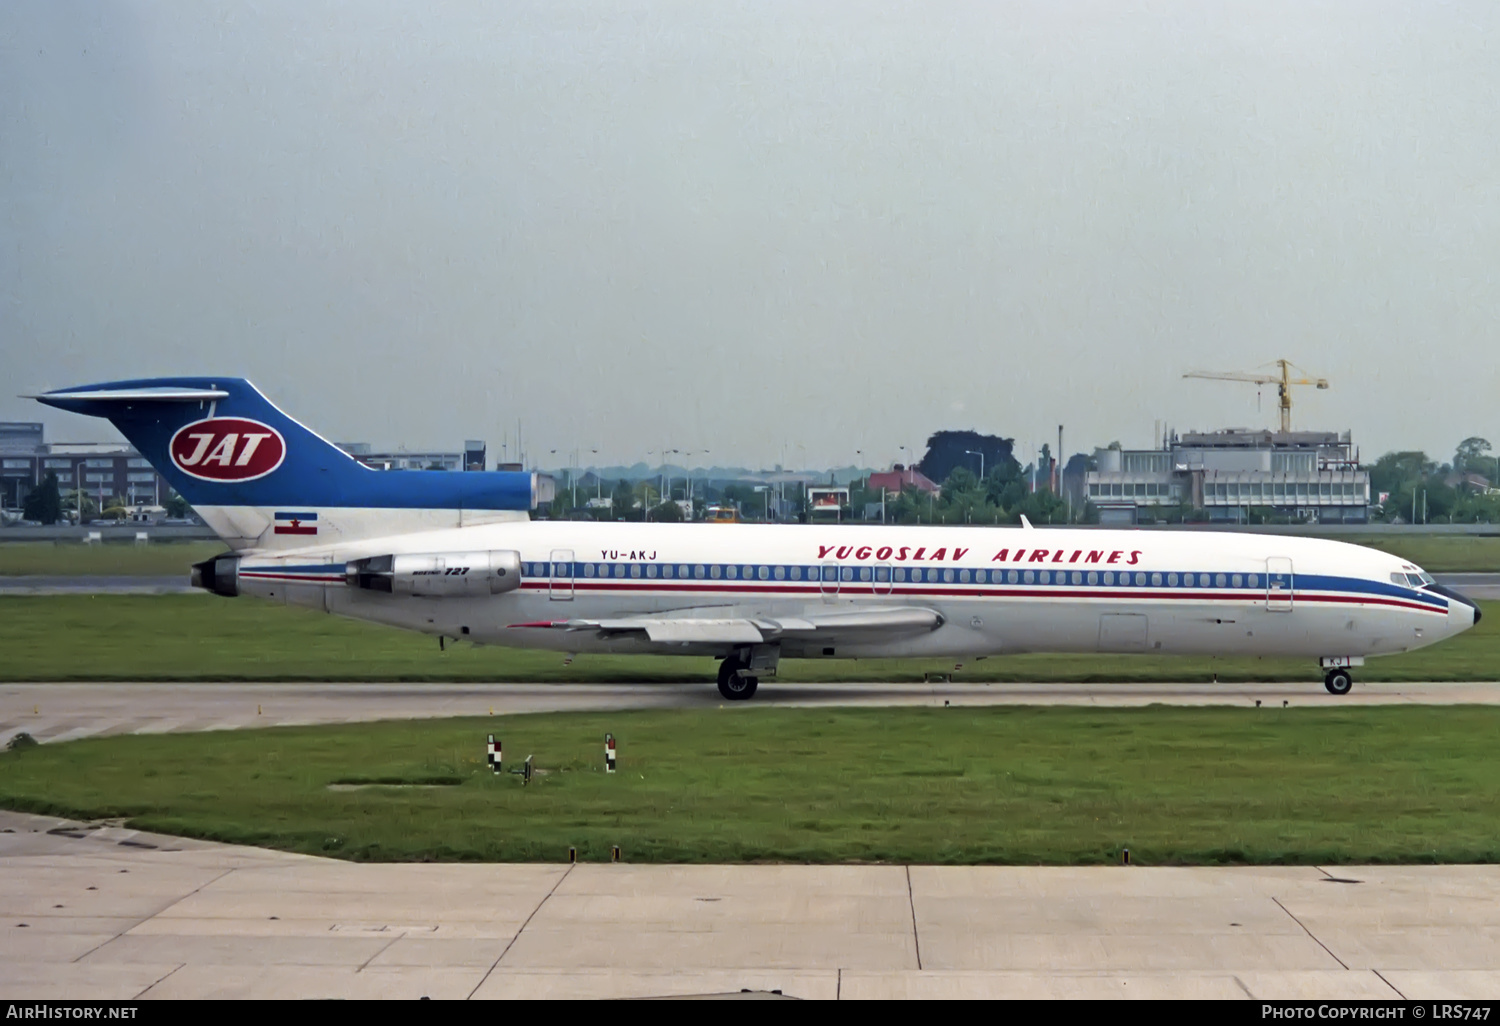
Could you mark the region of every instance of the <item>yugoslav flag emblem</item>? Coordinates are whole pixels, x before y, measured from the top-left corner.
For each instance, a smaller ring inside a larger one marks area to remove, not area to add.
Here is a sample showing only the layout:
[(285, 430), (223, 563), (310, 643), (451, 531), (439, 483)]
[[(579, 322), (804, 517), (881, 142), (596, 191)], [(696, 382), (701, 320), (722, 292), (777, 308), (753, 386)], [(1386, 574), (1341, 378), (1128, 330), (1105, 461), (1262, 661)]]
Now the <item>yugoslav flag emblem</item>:
[(275, 513), (275, 522), (274, 533), (278, 535), (316, 535), (318, 531), (317, 521), (318, 517), (317, 513), (306, 511), (293, 511), (287, 512), (279, 511)]
[(171, 462), (183, 472), (201, 480), (230, 483), (253, 480), (271, 473), (281, 465), (286, 455), (286, 444), (281, 434), (271, 426), (247, 418), (223, 417), (197, 421), (180, 428), (172, 437), (169, 447)]

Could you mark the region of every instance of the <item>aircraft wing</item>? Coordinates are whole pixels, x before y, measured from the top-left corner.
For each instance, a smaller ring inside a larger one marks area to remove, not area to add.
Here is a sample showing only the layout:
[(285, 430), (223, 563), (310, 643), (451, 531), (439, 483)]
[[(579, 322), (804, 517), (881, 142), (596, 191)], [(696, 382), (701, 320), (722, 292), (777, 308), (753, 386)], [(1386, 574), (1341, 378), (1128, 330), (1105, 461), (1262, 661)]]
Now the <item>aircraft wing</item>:
[(545, 628), (569, 631), (592, 631), (602, 636), (642, 633), (652, 642), (681, 643), (758, 644), (788, 638), (830, 641), (873, 634), (915, 634), (933, 631), (943, 624), (942, 616), (933, 610), (915, 606), (816, 613), (798, 617), (718, 617), (705, 615), (701, 609), (614, 618), (530, 622), (509, 625), (518, 628)]

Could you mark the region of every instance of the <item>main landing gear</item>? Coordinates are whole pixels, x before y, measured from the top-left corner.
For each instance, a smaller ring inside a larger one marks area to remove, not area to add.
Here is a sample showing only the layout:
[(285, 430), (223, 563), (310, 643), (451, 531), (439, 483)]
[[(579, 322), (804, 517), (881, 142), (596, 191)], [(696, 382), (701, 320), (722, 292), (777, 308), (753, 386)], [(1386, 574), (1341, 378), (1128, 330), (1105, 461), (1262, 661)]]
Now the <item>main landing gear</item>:
[(1328, 692), (1335, 695), (1345, 695), (1349, 693), (1352, 687), (1352, 677), (1348, 669), (1337, 668), (1328, 670), (1325, 676), (1325, 687)]
[(758, 677), (742, 674), (748, 667), (748, 661), (742, 661), (735, 656), (729, 656), (721, 662), (718, 673), (718, 690), (724, 698), (731, 701), (747, 700), (755, 695), (758, 685)]

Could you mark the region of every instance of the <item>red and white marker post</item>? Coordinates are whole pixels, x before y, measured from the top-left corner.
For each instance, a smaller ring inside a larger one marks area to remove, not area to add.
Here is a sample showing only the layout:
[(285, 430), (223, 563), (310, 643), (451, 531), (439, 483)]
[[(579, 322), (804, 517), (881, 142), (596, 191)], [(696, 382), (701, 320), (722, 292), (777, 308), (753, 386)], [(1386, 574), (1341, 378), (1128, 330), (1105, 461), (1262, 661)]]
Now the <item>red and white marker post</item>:
[(606, 769), (607, 773), (614, 773), (616, 770), (616, 743), (613, 735), (607, 733), (605, 746), (606, 762)]

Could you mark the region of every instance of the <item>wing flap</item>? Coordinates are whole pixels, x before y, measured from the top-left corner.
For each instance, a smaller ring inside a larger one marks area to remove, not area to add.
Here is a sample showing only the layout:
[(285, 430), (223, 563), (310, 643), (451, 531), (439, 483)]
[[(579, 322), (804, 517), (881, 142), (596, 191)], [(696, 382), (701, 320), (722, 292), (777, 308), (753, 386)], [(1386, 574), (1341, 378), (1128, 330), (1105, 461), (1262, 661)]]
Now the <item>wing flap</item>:
[(944, 623), (942, 616), (934, 610), (916, 607), (858, 609), (814, 614), (798, 618), (783, 618), (778, 621), (782, 634), (812, 634), (816, 636), (858, 633), (912, 633), (935, 630)]
[(750, 620), (738, 619), (718, 620), (666, 620), (647, 623), (644, 629), (652, 642), (745, 643), (755, 644), (765, 640), (761, 631)]
[(781, 638), (830, 639), (871, 634), (900, 634), (929, 632), (943, 625), (943, 617), (934, 610), (916, 607), (884, 609), (857, 609), (792, 617), (735, 618), (662, 614), (647, 616), (538, 622), (511, 625), (515, 627), (545, 627), (572, 631), (591, 630), (604, 634), (644, 633), (650, 641), (663, 643), (734, 644), (756, 644)]

